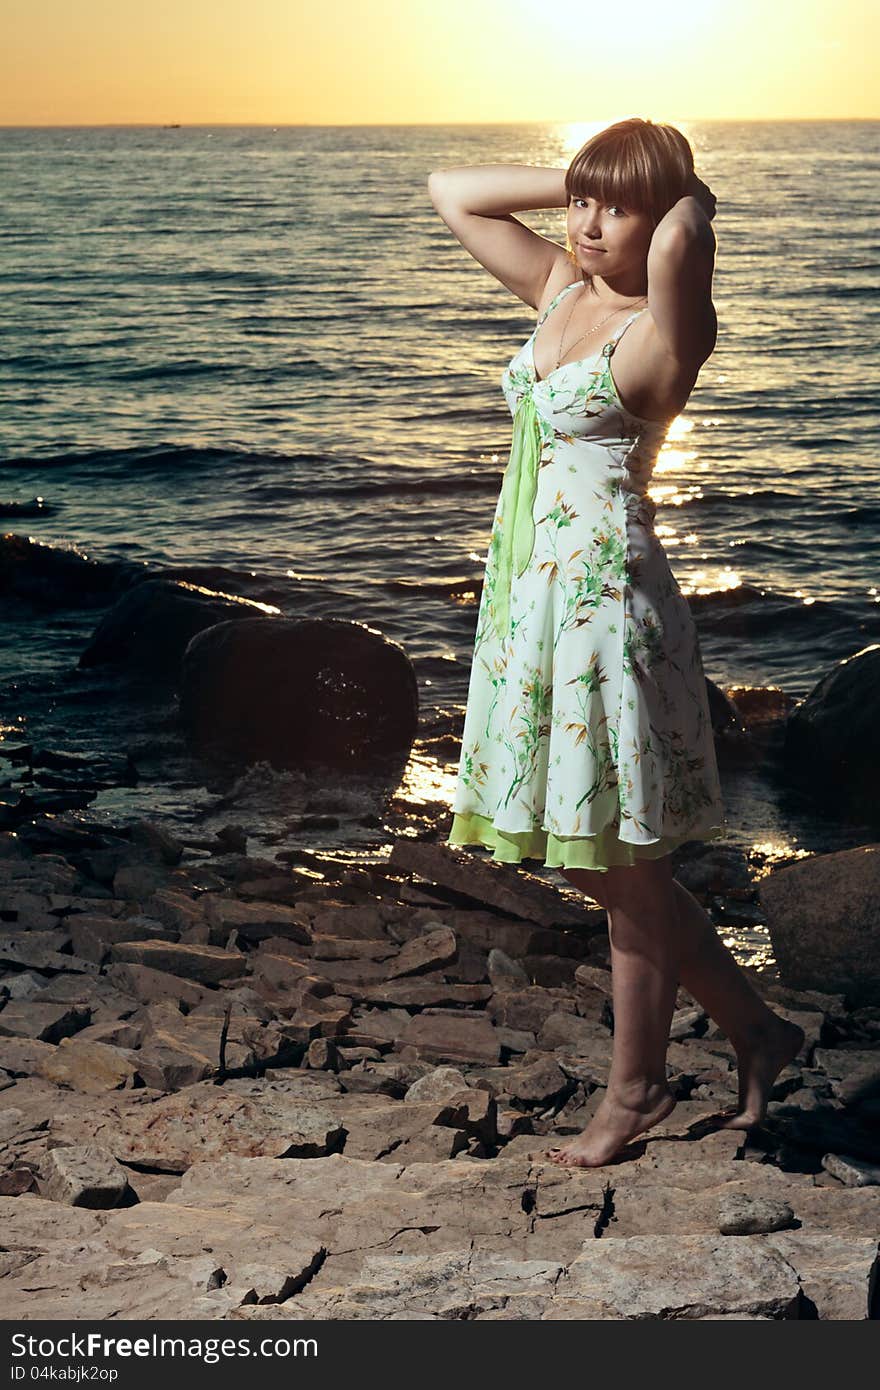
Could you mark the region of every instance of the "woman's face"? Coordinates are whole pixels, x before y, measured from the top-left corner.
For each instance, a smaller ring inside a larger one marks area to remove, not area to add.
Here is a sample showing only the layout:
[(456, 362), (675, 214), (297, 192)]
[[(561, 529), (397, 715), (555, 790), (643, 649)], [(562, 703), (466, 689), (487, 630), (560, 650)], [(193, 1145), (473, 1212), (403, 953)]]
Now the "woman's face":
[(569, 241), (578, 267), (588, 274), (596, 274), (606, 279), (645, 265), (654, 227), (653, 218), (646, 212), (628, 209), (610, 202), (605, 204), (592, 197), (571, 196), (567, 212), (567, 229)]

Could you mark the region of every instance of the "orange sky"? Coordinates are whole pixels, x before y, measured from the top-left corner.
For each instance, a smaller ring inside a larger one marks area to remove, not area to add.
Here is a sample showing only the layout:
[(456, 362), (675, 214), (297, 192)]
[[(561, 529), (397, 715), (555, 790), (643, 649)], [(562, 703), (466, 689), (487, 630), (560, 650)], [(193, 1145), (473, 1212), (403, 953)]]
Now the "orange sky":
[(325, 124), (525, 121), (600, 122), (633, 113), (657, 119), (879, 118), (875, 64), (880, 42), (880, 6), (873, 0), (628, 0), (621, 6), (576, 0), (276, 0), (5, 0), (4, 44), (0, 62), (0, 124), (203, 123)]

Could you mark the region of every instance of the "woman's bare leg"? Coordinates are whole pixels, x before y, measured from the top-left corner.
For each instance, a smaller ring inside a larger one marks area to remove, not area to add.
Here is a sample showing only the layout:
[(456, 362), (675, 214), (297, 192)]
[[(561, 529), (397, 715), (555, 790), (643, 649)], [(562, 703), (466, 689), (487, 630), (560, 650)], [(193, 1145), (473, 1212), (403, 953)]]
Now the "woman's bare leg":
[(699, 903), (683, 885), (673, 880), (679, 914), (681, 948), (679, 979), (686, 989), (715, 1021), (734, 1047), (737, 1055), (739, 1082), (738, 1112), (723, 1127), (746, 1128), (763, 1120), (774, 1081), (779, 1073), (801, 1050), (806, 1036), (800, 1027), (780, 1017), (762, 1000), (721, 939), (711, 919)]
[(670, 856), (643, 861), (631, 867), (608, 870), (602, 877), (601, 889), (591, 880), (576, 881), (574, 869), (565, 875), (592, 895), (600, 890), (609, 918), (614, 1018), (613, 1056), (606, 1092), (589, 1124), (581, 1134), (545, 1154), (562, 1165), (598, 1167), (608, 1162), (627, 1142), (667, 1116), (675, 1105), (666, 1080), (666, 1052), (678, 983), (679, 953), (678, 909), (674, 892)]
[[(622, 1086), (612, 1094), (621, 1098), (624, 1110), (635, 1100), (636, 1118), (648, 1118), (642, 1129), (658, 1121), (655, 1108), (666, 1114), (673, 1106), (662, 1104), (658, 1086), (665, 1083), (665, 1058), (669, 1021), (679, 980), (714, 1020), (736, 1048), (739, 1077), (738, 1110), (723, 1127), (747, 1128), (763, 1119), (773, 1083), (780, 1070), (797, 1055), (804, 1043), (804, 1030), (776, 1015), (759, 996), (719, 936), (711, 919), (691, 893), (672, 876), (670, 857), (658, 860), (640, 862), (638, 866), (607, 871), (561, 870), (567, 879), (604, 906), (609, 913), (615, 1017), (615, 1056), (611, 1074)], [(650, 1001), (650, 1016), (666, 1020), (666, 1036), (649, 1039), (638, 1022), (617, 1063), (622, 1019), (625, 1037), (628, 1018), (639, 1016), (641, 999), (643, 1018)], [(646, 1073), (636, 1085), (626, 1071), (647, 1047)], [(671, 1002), (663, 990), (674, 970), (677, 988), (671, 990)], [(598, 1110), (593, 1122), (579, 1139), (597, 1135)], [(670, 931), (669, 891), (676, 907)], [(561, 1158), (575, 1145), (569, 1144), (554, 1151)], [(662, 1068), (650, 1060), (662, 1055)], [(647, 937), (638, 924), (648, 923)], [(593, 1143), (584, 1154), (597, 1152)]]

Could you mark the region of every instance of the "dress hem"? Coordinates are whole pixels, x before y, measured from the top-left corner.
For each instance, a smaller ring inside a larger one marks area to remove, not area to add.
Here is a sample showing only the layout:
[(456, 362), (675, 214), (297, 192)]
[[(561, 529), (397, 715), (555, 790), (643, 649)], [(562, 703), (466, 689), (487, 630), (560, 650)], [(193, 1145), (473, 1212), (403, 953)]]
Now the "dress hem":
[(559, 837), (544, 828), (521, 832), (504, 831), (496, 827), (491, 818), (474, 813), (453, 812), (453, 821), (446, 844), (454, 846), (482, 845), (493, 850), (492, 858), (500, 862), (518, 864), (525, 859), (537, 860), (550, 868), (589, 868), (604, 872), (613, 867), (628, 867), (643, 859), (659, 859), (685, 842), (715, 839), (724, 834), (724, 824), (714, 824), (702, 830), (694, 828), (685, 833), (661, 836), (653, 842), (636, 843), (619, 840), (614, 826), (607, 825), (595, 834), (579, 837)]

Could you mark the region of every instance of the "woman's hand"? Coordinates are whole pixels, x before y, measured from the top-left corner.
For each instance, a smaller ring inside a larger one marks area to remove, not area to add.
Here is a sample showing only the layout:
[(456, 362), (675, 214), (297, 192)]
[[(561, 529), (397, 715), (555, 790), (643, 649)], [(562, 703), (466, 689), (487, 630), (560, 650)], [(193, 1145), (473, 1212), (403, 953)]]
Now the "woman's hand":
[(715, 214), (717, 204), (715, 196), (707, 184), (698, 177), (695, 172), (691, 172), (683, 196), (692, 196), (701, 206), (706, 214), (707, 218), (711, 221)]

